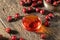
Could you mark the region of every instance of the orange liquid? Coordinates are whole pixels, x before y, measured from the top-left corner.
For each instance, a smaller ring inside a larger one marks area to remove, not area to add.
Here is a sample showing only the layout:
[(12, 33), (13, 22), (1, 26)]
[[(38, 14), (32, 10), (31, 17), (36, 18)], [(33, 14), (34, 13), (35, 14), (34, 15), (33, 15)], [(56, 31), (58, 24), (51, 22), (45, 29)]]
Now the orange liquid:
[(40, 18), (37, 17), (39, 16), (32, 15), (28, 15), (24, 17), (23, 17), (22, 21), (24, 26), (23, 25), (24, 29), (25, 29), (29, 31), (41, 32), (45, 32), (46, 30), (44, 26), (42, 26), (42, 22)]

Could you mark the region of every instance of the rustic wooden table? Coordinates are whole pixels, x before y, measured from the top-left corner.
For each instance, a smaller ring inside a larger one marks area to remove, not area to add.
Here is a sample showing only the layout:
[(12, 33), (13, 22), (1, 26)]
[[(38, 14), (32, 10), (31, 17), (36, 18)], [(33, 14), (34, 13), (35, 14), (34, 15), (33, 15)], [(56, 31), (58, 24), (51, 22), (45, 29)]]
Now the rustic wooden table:
[[(27, 40), (42, 40), (40, 37), (40, 35), (36, 33), (27, 31), (24, 29), (23, 30), (22, 23), (22, 19), (18, 20), (19, 21), (12, 22), (10, 23), (6, 21), (6, 17), (10, 15), (13, 16), (14, 16), (15, 13), (20, 13), (21, 16), (25, 16), (26, 15), (22, 12), (22, 8), (24, 7), (20, 6), (19, 1), (20, 0), (0, 0), (0, 19), (1, 17), (0, 22), (0, 34), (1, 34), (5, 37), (9, 38), (13, 35), (11, 33), (11, 35), (5, 32), (5, 28), (9, 27), (13, 30), (19, 31), (18, 32), (18, 34), (14, 34), (18, 37), (22, 37), (26, 39)], [(51, 29), (50, 30), (52, 34), (50, 35), (52, 36), (46, 39), (47, 40), (60, 40), (60, 13), (58, 12), (54, 12), (55, 17), (49, 22), (51, 23), (49, 28), (47, 29)], [(46, 15), (42, 15), (38, 13), (32, 13), (36, 15), (38, 15), (43, 21), (45, 16)], [(4, 40), (5, 40), (5, 39), (4, 38)]]

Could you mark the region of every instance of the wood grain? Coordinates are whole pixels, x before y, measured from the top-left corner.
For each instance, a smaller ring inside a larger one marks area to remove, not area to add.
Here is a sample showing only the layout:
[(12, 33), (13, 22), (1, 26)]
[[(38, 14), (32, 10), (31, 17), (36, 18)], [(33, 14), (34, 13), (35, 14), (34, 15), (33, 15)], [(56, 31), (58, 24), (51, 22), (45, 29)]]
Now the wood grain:
[[(0, 27), (3, 29), (1, 29), (4, 33), (8, 34), (4, 31), (2, 30), (8, 27), (9, 27), (13, 30), (19, 31), (18, 32), (18, 34), (10, 34), (12, 35), (10, 36), (15, 35), (18, 37), (22, 37), (26, 39), (27, 40), (43, 40), (40, 38), (40, 34), (39, 34), (32, 32), (27, 31), (23, 28), (22, 23), (22, 18), (17, 21), (13, 22), (7, 22), (6, 20), (7, 16), (11, 15), (12, 16), (14, 17), (15, 13), (19, 13), (21, 16), (25, 16), (26, 15), (22, 12), (22, 8), (23, 8), (19, 3), (20, 0), (8, 0), (10, 1), (6, 0), (0, 0), (0, 16), (1, 20), (2, 20), (0, 24), (4, 24), (3, 25), (4, 27)], [(48, 28), (51, 33), (49, 38), (45, 39), (48, 40), (60, 40), (60, 13), (56, 12), (54, 12), (52, 13), (56, 16), (49, 22), (51, 23), (49, 28)], [(42, 15), (38, 13), (30, 13), (38, 16), (43, 20), (41, 21), (45, 21), (45, 16), (47, 15)], [(9, 35), (5, 36), (8, 37), (8, 36)], [(2, 22), (3, 22), (4, 23), (2, 23)], [(4, 25), (5, 23), (5, 26)], [(2, 34), (2, 33), (1, 32), (1, 34)]]

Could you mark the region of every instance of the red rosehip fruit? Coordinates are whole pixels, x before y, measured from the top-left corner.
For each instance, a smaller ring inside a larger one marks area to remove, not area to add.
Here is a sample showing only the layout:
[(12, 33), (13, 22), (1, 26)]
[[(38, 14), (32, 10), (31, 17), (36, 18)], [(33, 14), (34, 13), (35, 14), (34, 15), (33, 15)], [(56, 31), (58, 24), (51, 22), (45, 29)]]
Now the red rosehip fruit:
[(19, 40), (24, 40), (24, 38), (20, 38)]
[(24, 7), (22, 11), (24, 12), (22, 13), (24, 13), (28, 12), (27, 11), (26, 7), (25, 9)]
[(55, 16), (51, 13), (49, 13), (48, 16), (52, 18)]
[(53, 4), (55, 6), (59, 5), (58, 4), (57, 1), (54, 1)]
[(39, 12), (41, 10), (38, 8), (36, 8), (36, 12)]
[(40, 9), (40, 14), (44, 14), (45, 12), (46, 11), (42, 9), (41, 11)]
[(36, 1), (35, 3), (34, 1), (31, 6), (34, 7), (38, 6), (37, 5)]
[(47, 26), (49, 26), (50, 23), (47, 21), (45, 21), (44, 25)]
[(11, 38), (11, 40), (17, 40), (17, 38), (14, 34)]
[(50, 20), (51, 18), (47, 15), (45, 18), (46, 20)]
[(43, 0), (39, 0), (37, 1), (41, 1)]
[(8, 22), (12, 21), (12, 16), (8, 16), (7, 19)]
[(42, 1), (38, 1), (38, 4), (42, 4), (43, 2)]
[(16, 13), (15, 15), (15, 19), (18, 19), (20, 17), (19, 13)]
[(27, 1), (28, 0), (24, 0), (22, 1), (26, 3)]
[(30, 12), (34, 9), (32, 7), (28, 7), (28, 11)]
[(51, 0), (46, 0), (47, 3), (51, 3)]
[(10, 28), (6, 28), (5, 30), (8, 34), (9, 32), (10, 34), (11, 30)]
[(27, 2), (29, 5), (32, 1), (33, 0), (27, 0)]
[(32, 0), (33, 2), (37, 2), (37, 0)]
[(47, 37), (47, 35), (43, 33), (40, 35), (42, 39), (46, 39)]
[(60, 4), (60, 0), (58, 0), (57, 3)]
[(20, 5), (24, 5), (26, 3), (24, 1), (20, 1)]

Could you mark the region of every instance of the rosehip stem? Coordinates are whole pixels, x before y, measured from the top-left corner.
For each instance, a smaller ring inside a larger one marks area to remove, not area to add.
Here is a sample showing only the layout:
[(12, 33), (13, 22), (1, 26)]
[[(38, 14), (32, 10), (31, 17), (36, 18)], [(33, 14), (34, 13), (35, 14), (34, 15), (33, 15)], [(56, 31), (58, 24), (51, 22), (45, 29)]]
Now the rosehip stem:
[(0, 20), (1, 22), (4, 27), (5, 29), (6, 27), (6, 25), (0, 17)]

